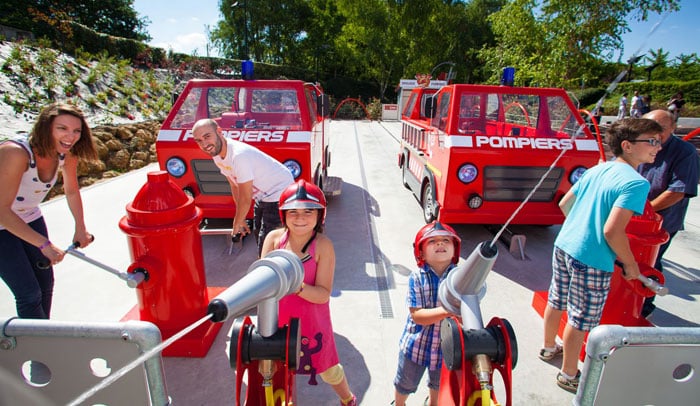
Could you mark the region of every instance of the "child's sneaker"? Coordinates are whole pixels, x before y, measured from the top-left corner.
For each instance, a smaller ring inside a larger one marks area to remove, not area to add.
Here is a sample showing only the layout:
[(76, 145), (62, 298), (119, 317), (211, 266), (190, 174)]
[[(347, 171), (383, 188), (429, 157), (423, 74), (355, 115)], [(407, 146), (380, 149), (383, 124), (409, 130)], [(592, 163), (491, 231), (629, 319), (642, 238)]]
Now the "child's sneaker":
[(563, 347), (558, 344), (556, 344), (554, 348), (555, 349), (552, 349), (542, 348), (539, 353), (539, 357), (540, 359), (545, 361), (549, 361), (563, 353)]
[(556, 382), (557, 380), (557, 385), (565, 390), (570, 391), (568, 392), (576, 393), (579, 385), (579, 381), (581, 376), (581, 372), (577, 370), (576, 376), (570, 379), (565, 377), (560, 371), (557, 375)]

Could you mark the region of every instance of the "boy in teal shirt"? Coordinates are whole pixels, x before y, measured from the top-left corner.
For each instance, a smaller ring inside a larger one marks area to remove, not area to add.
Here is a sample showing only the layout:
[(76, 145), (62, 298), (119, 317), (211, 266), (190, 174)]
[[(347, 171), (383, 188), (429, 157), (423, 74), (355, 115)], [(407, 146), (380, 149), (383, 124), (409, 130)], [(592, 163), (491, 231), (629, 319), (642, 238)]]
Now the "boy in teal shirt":
[[(607, 142), (616, 159), (590, 168), (564, 196), (559, 205), (567, 216), (555, 241), (552, 263), (553, 273), (548, 296), (548, 303), (544, 313), (544, 346), (540, 351), (539, 357), (547, 362), (563, 352), (562, 366), (556, 380), (558, 385), (568, 391), (576, 392), (579, 380), (578, 358), (586, 333), (598, 325), (610, 286), (610, 282), (616, 257), (624, 265), (624, 279), (633, 280), (640, 274), (638, 265), (633, 255), (625, 229), (632, 216), (643, 212), (650, 186), (647, 180), (637, 173), (636, 169), (639, 164), (653, 162), (656, 154), (661, 149), (659, 139), (662, 128), (653, 120), (627, 118), (613, 123), (607, 133)], [(561, 316), (566, 309), (568, 318), (562, 338), (564, 344), (560, 347), (555, 342)]]

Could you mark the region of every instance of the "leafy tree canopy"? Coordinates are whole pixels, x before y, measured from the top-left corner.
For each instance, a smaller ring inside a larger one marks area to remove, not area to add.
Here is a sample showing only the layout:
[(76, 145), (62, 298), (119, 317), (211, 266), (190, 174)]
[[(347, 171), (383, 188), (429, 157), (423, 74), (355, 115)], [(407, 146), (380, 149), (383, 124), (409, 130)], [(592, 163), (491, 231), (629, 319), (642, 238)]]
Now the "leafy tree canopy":
[[(512, 0), (503, 9), (488, 17), (492, 23), (498, 46), (483, 50), (481, 55), (490, 64), (504, 63), (517, 68), (524, 83), (564, 86), (588, 77), (596, 77), (595, 72), (603, 61), (612, 59), (613, 54), (624, 49), (621, 36), (630, 30), (626, 19), (630, 17), (642, 21), (647, 20), (650, 13), (660, 13), (679, 10), (680, 6), (678, 0), (602, 0), (598, 1), (578, 0)], [(491, 81), (497, 80), (497, 76), (492, 76)]]
[(45, 21), (49, 19), (68, 19), (88, 27), (98, 32), (115, 36), (143, 41), (149, 41), (151, 38), (145, 27), (151, 22), (146, 18), (139, 18), (133, 7), (133, 0), (15, 0), (0, 2), (0, 23), (22, 29), (36, 31), (37, 27), (37, 21)]

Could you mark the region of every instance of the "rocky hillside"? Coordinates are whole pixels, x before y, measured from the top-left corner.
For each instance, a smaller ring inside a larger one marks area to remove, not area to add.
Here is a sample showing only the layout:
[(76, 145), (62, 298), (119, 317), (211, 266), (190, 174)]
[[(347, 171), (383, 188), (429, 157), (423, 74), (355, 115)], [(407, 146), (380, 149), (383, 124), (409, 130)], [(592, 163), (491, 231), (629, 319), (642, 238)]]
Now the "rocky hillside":
[[(42, 107), (54, 101), (64, 101), (77, 105), (84, 111), (93, 131), (100, 156), (100, 162), (81, 164), (79, 173), (81, 185), (88, 185), (105, 178), (113, 177), (156, 161), (155, 140), (161, 120), (167, 115), (172, 103), (172, 95), (180, 89), (189, 78), (205, 76), (178, 70), (152, 70), (136, 69), (122, 62), (109, 57), (80, 56), (72, 57), (51, 49), (0, 41), (0, 140), (29, 133), (37, 114)], [(54, 194), (63, 192), (60, 182), (54, 189)]]

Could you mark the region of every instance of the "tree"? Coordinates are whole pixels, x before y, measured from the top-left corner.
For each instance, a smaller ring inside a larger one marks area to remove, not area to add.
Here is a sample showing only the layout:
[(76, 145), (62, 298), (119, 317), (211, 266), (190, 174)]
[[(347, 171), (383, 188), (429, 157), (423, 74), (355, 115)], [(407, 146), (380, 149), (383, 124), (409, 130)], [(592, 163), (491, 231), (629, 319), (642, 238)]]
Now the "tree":
[(20, 29), (31, 31), (34, 25), (31, 16), (28, 12), (28, 8), (32, 5), (35, 5), (36, 1), (21, 0), (9, 1), (4, 1), (0, 2), (0, 24)]
[(675, 58), (674, 62), (675, 68), (674, 80), (685, 81), (700, 80), (700, 59), (697, 53), (693, 53), (691, 54), (681, 54)]
[(543, 85), (570, 86), (584, 77), (595, 77), (595, 70), (600, 64), (600, 60), (610, 59), (615, 51), (624, 49), (621, 36), (630, 29), (626, 20), (628, 16), (644, 22), (649, 14), (680, 10), (679, 0), (602, 0), (598, 1), (578, 0), (514, 0), (490, 17), (498, 43), (494, 49), (485, 50), (482, 55), (493, 63), (499, 59), (508, 61), (519, 70), (520, 76)]
[(663, 48), (660, 48), (656, 50), (649, 50), (650, 56), (645, 56), (644, 59), (650, 64), (645, 69), (647, 73), (647, 81), (651, 81), (653, 71), (658, 68), (665, 68), (668, 64), (668, 59), (669, 53), (663, 51)]
[(311, 20), (312, 15), (308, 0), (283, 0), (279, 1), (257, 0), (225, 1), (220, 2), (220, 10), (224, 18), (211, 32), (211, 38), (215, 46), (223, 56), (230, 58), (251, 58), (256, 61), (277, 64), (286, 64), (293, 60), (297, 59), (302, 42), (305, 37), (305, 29)]
[(67, 19), (81, 24), (98, 32), (115, 36), (143, 41), (152, 39), (145, 29), (150, 22), (147, 18), (138, 18), (137, 14), (133, 7), (133, 0), (16, 0), (12, 2), (7, 1), (0, 5), (0, 23), (32, 31), (40, 37), (43, 33), (37, 22), (61, 19)]
[(500, 73), (496, 68), (510, 66), (517, 68), (516, 83), (527, 85), (541, 83), (548, 83), (554, 79), (549, 76), (548, 61), (551, 47), (547, 40), (547, 33), (542, 23), (538, 22), (531, 10), (536, 7), (536, 0), (517, 0), (508, 3), (499, 11), (492, 14), (488, 17), (496, 39), (496, 45), (482, 50), (478, 53), (484, 60), (486, 65), (495, 67), (487, 81), (494, 84), (499, 82)]

